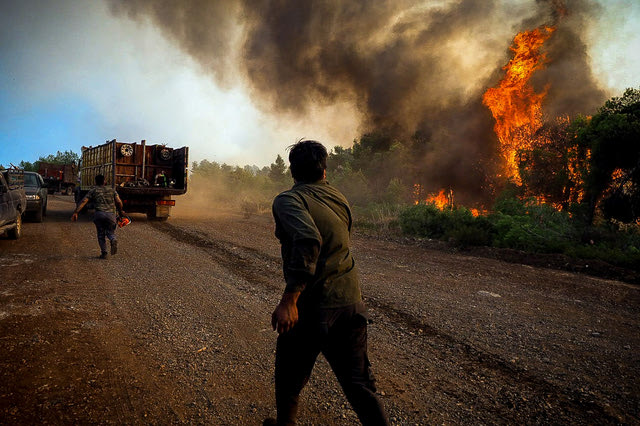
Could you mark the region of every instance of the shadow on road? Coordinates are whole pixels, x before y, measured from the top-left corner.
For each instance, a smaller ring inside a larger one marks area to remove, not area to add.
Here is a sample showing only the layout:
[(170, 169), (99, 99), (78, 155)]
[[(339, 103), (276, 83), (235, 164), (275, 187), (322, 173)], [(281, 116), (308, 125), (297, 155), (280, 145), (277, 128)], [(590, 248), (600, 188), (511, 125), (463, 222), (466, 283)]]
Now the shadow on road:
[[(48, 198), (46, 216), (42, 217), (44, 222), (65, 222), (70, 221), (71, 216), (75, 208), (75, 204), (73, 196), (61, 195), (53, 195), (49, 194)], [(32, 216), (26, 215), (24, 218), (25, 225), (28, 226), (33, 220)], [(87, 217), (83, 220), (89, 220), (90, 215), (83, 214)], [(82, 217), (78, 219), (83, 221)]]

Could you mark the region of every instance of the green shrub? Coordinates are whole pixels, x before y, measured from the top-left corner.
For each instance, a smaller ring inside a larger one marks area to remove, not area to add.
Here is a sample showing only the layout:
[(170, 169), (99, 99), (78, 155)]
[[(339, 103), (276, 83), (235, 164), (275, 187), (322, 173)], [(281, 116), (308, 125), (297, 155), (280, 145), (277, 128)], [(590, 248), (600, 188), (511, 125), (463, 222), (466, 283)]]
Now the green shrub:
[(431, 204), (419, 204), (407, 208), (400, 213), (399, 220), (400, 226), (403, 233), (422, 237), (435, 238), (443, 237), (446, 225), (443, 220), (444, 216), (440, 210), (435, 206)]
[(439, 210), (434, 204), (421, 204), (409, 207), (401, 212), (399, 218), (400, 227), (403, 233), (407, 234), (436, 239), (444, 239), (464, 246), (469, 245), (487, 245), (491, 244), (495, 231), (492, 223), (486, 217), (474, 217), (468, 209), (460, 207), (449, 210)]
[(527, 211), (527, 205), (519, 199), (515, 198), (499, 198), (495, 203), (492, 210), (496, 213), (501, 213), (505, 215), (512, 216), (522, 216), (526, 215)]
[(630, 226), (626, 226), (621, 230), (611, 224), (605, 226), (591, 227), (583, 230), (582, 239), (581, 243), (577, 243), (568, 248), (565, 254), (575, 258), (586, 259), (595, 259), (602, 260), (615, 265), (635, 269), (640, 268), (640, 228), (638, 225)]
[(579, 233), (567, 213), (561, 212), (548, 205), (540, 203), (535, 200), (501, 199), (495, 206), (495, 212), (489, 216), (489, 220), (494, 224), (496, 232), (493, 241), (495, 247), (505, 247), (528, 251), (546, 253), (563, 253), (569, 245), (578, 240)]
[(490, 246), (492, 243), (492, 234), (489, 229), (484, 229), (481, 227), (473, 225), (462, 225), (450, 230), (445, 234), (445, 238), (463, 247), (472, 246)]

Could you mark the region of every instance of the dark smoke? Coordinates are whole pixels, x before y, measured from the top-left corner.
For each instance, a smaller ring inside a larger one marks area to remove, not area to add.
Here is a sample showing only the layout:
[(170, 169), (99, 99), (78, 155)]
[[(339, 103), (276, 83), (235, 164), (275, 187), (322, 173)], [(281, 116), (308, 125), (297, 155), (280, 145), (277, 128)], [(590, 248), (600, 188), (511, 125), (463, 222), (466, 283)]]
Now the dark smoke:
[(554, 4), (556, 11), (561, 10), (561, 14), (555, 16), (556, 31), (546, 44), (546, 48), (549, 61), (545, 69), (534, 75), (533, 83), (539, 86), (546, 84), (550, 87), (545, 105), (545, 114), (548, 119), (560, 116), (574, 116), (578, 114), (592, 114), (598, 107), (602, 105), (607, 96), (606, 92), (599, 87), (590, 67), (586, 44), (581, 38), (589, 24), (590, 18), (597, 15), (601, 6), (587, 0), (577, 0), (567, 1), (565, 5), (555, 5), (556, 0)]
[(596, 11), (593, 0), (536, 0), (519, 6), (509, 3), (508, 7), (500, 0), (455, 0), (439, 2), (408, 0), (242, 0), (218, 0), (108, 0), (114, 13), (139, 20), (149, 19), (192, 56), (221, 83), (228, 84), (238, 69), (250, 87), (255, 102), (271, 113), (306, 113), (311, 105), (327, 105), (348, 100), (361, 115), (361, 132), (383, 129), (405, 139), (419, 133), (423, 142), (421, 149), (424, 179), (436, 186), (477, 193), (485, 175), (492, 175), (491, 160), (495, 161), (497, 144), (491, 115), (480, 101), (486, 88), (496, 85), (503, 74), (501, 68), (509, 59), (508, 45), (517, 32), (545, 25), (557, 25), (557, 30), (548, 42), (548, 68), (536, 73), (534, 83), (540, 90), (549, 86), (547, 112), (552, 116), (591, 112), (606, 99), (592, 76), (584, 43), (580, 35)]

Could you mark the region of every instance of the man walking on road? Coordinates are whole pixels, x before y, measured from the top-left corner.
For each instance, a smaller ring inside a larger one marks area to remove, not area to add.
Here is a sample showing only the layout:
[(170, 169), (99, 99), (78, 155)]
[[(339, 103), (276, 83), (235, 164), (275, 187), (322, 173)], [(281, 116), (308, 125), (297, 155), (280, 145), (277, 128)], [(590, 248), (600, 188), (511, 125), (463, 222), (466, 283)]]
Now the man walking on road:
[(95, 187), (91, 189), (78, 205), (71, 218), (74, 223), (78, 218), (78, 214), (85, 206), (89, 201), (93, 202), (95, 210), (93, 221), (96, 227), (97, 233), (97, 237), (101, 252), (100, 259), (107, 259), (107, 252), (106, 239), (109, 239), (111, 256), (117, 254), (117, 239), (115, 234), (116, 224), (116, 206), (122, 217), (124, 215), (123, 204), (115, 189), (104, 185), (106, 178), (102, 175), (95, 175)]
[(344, 196), (326, 181), (326, 163), (328, 155), (325, 147), (317, 141), (304, 140), (292, 146), (289, 154), (290, 168), (295, 184), (291, 189), (278, 195), (273, 202), (273, 213), (276, 225), (276, 237), (280, 240), (286, 286), (280, 302), (272, 315), (272, 327), (279, 332), (276, 350), (275, 381), (277, 420), (267, 419), (264, 424), (295, 425), (300, 392), (309, 379), (318, 354), (322, 352), (329, 363), (355, 412), (364, 425), (388, 425), (383, 407), (377, 396), (367, 354), (367, 324), (366, 309), (362, 300), (358, 274), (350, 250), (350, 236), (352, 221), (350, 208)]

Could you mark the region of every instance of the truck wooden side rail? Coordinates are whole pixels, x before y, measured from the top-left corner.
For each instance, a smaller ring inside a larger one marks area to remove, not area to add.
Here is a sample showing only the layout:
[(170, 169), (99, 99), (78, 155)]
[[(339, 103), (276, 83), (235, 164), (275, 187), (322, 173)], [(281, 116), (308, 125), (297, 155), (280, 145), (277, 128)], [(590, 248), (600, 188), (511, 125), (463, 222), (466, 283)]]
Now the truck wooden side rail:
[(101, 174), (105, 176), (105, 184), (115, 188), (123, 201), (125, 211), (132, 213), (145, 213), (149, 219), (166, 220), (170, 215), (170, 208), (176, 204), (172, 196), (184, 194), (187, 190), (188, 147), (184, 147), (175, 149), (162, 144), (148, 145), (144, 139), (140, 143), (122, 142), (114, 139), (96, 147), (82, 147), (80, 174), (80, 186), (75, 196), (77, 204), (95, 184), (95, 176)]

